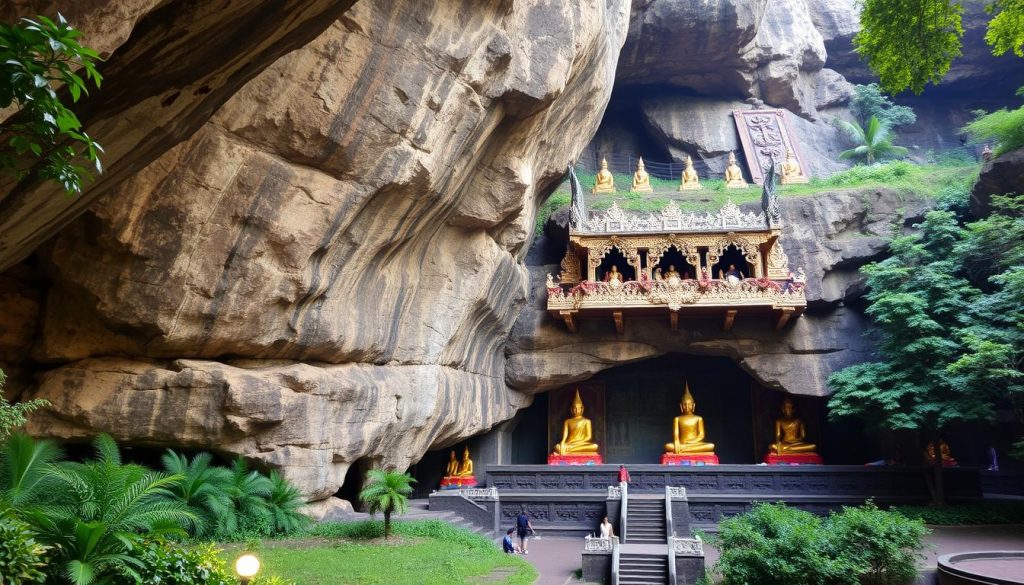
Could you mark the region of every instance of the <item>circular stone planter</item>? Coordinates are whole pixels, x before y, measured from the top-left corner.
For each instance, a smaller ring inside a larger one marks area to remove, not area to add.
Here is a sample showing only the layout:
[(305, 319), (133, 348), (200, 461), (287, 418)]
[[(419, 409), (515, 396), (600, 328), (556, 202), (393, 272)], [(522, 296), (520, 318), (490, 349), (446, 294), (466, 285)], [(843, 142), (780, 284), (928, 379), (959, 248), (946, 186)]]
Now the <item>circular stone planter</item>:
[(980, 551), (976, 552), (959, 553), (940, 556), (937, 562), (938, 581), (940, 585), (1013, 585), (1024, 584), (1024, 551)]

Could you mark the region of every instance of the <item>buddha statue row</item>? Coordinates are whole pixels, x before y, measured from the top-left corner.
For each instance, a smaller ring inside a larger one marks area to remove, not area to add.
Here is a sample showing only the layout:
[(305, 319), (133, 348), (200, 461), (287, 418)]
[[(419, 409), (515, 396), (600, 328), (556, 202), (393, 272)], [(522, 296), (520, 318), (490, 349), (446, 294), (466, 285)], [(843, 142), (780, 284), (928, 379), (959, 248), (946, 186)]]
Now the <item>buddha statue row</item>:
[[(714, 455), (715, 444), (707, 441), (703, 418), (695, 413), (695, 403), (687, 382), (680, 406), (681, 414), (673, 419), (673, 441), (664, 445), (664, 453), (675, 455)], [(564, 421), (561, 441), (554, 446), (554, 455), (597, 454), (600, 447), (593, 440), (592, 422), (583, 415), (584, 407), (577, 388), (571, 409), (572, 417)], [(806, 430), (803, 421), (795, 416), (793, 402), (787, 398), (782, 403), (782, 417), (774, 422), (774, 440), (769, 447), (771, 454), (779, 455), (816, 453), (816, 445), (806, 441)]]
[[(785, 159), (781, 167), (781, 184), (807, 183), (809, 179), (803, 172), (792, 150), (787, 148)], [(727, 188), (747, 188), (748, 185), (738, 164), (734, 152), (730, 152), (724, 176)], [(606, 158), (602, 158), (601, 167), (596, 176), (595, 183), (591, 193), (615, 193), (614, 177), (609, 170)], [(694, 168), (692, 158), (687, 156), (678, 191), (697, 190), (701, 189), (699, 177)], [(646, 171), (644, 162), (641, 156), (638, 162), (637, 169), (633, 176), (631, 192), (653, 192), (649, 175)]]
[(445, 478), (474, 478), (474, 467), (473, 462), (470, 458), (468, 444), (464, 449), (463, 458), (461, 462), (457, 459), (455, 450), (450, 451), (450, 458), (446, 468)]

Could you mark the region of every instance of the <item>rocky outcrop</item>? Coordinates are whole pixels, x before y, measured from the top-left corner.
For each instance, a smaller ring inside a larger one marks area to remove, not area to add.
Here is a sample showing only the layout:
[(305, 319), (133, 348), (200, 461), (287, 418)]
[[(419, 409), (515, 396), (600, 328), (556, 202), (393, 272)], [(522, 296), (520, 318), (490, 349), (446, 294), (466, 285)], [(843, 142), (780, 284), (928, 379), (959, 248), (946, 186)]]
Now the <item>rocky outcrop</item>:
[(973, 187), (970, 200), (970, 210), (974, 216), (980, 218), (988, 216), (991, 212), (992, 196), (1015, 193), (1019, 194), (1024, 193), (1024, 147), (1004, 154), (989, 161), (984, 164), (978, 179)]
[(77, 440), (103, 429), (131, 443), (212, 447), (277, 465), (313, 499), (331, 495), (357, 458), (404, 469), (428, 449), (446, 446), (509, 418), (531, 398), (505, 385), (504, 344), (527, 293), (527, 272), (518, 261), (530, 240), (535, 204), (559, 182), (568, 162), (591, 138), (607, 102), (629, 11), (625, 2), (472, 4), (439, 1), (428, 8), (412, 0), (386, 3), (360, 2), (312, 43), (280, 59), (233, 96), (200, 131), (113, 190), (39, 253), (52, 284), (34, 357), (53, 366), (32, 395), (49, 399), (56, 408), (33, 419), (30, 431)]
[[(617, 335), (610, 321), (580, 319), (576, 333), (569, 333), (561, 323), (546, 314), (545, 274), (558, 273), (557, 258), (537, 258), (531, 269), (531, 305), (524, 310), (511, 334), (506, 378), (509, 385), (525, 392), (538, 392), (588, 378), (605, 369), (674, 352), (730, 357), (763, 386), (798, 394), (827, 396), (826, 378), (834, 371), (870, 357), (871, 341), (862, 335), (868, 326), (861, 312), (847, 305), (862, 295), (864, 281), (857, 268), (884, 255), (895, 222), (911, 225), (934, 204), (929, 198), (907, 197), (895, 191), (858, 191), (852, 190), (783, 199), (784, 245), (792, 266), (806, 269), (809, 311), (781, 332), (772, 331), (768, 319), (737, 320), (731, 331), (723, 332), (719, 321), (680, 319), (679, 331), (672, 332), (667, 321), (627, 320), (624, 334)], [(565, 232), (563, 227), (552, 226), (553, 233)], [(560, 247), (555, 241), (549, 247), (555, 251)]]

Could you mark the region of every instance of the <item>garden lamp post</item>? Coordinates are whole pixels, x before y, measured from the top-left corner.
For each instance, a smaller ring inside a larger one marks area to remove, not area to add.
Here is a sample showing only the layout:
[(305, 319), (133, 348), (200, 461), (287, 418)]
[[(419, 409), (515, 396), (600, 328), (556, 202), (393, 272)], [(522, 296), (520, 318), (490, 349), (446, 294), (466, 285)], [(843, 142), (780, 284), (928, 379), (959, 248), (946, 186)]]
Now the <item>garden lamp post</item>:
[(247, 585), (251, 579), (259, 571), (260, 565), (259, 561), (256, 556), (249, 554), (244, 554), (237, 559), (235, 563), (235, 569), (240, 578), (242, 585)]

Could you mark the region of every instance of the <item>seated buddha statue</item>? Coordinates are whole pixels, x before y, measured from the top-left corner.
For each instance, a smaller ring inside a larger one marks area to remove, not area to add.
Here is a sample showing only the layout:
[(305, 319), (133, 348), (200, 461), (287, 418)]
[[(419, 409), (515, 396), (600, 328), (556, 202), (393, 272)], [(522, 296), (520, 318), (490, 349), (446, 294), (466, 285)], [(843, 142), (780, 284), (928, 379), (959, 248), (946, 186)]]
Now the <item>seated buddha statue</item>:
[(794, 153), (791, 149), (787, 149), (786, 154), (786, 158), (782, 165), (782, 173), (781, 184), (790, 184), (805, 183), (810, 182), (808, 178), (802, 171), (798, 162), (795, 157)]
[(652, 192), (652, 188), (650, 182), (648, 173), (646, 172), (644, 163), (641, 156), (638, 163), (637, 169), (633, 176), (631, 191), (634, 192)]
[(470, 458), (469, 454), (468, 445), (464, 449), (463, 459), (459, 465), (457, 475), (458, 477), (467, 478), (474, 476), (474, 467), (473, 462)]
[(680, 279), (682, 278), (680, 274), (676, 269), (674, 265), (669, 265), (667, 270), (663, 276), (666, 281), (672, 278)]
[(445, 477), (454, 477), (458, 475), (459, 467), (459, 462), (456, 457), (456, 453), (453, 449), (450, 453), (450, 458), (446, 468)]
[(770, 445), (770, 452), (779, 455), (798, 453), (815, 453), (816, 445), (805, 441), (805, 429), (804, 422), (795, 416), (793, 402), (787, 398), (782, 402), (782, 417), (775, 421), (775, 442)]
[(612, 173), (608, 169), (608, 164), (606, 158), (602, 158), (601, 167), (596, 176), (595, 185), (592, 190), (592, 193), (614, 193), (615, 189), (613, 177)]
[[(941, 458), (942, 467), (952, 467), (957, 466), (957, 462), (951, 455), (950, 447), (944, 439), (939, 439), (939, 454)], [(935, 446), (935, 442), (930, 442), (927, 447), (925, 455), (927, 462), (934, 464), (936, 459)]]
[(612, 265), (611, 269), (606, 273), (604, 277), (604, 281), (610, 283), (614, 281), (620, 284), (624, 281), (622, 274), (618, 269), (616, 265)]
[(572, 417), (564, 421), (562, 439), (554, 448), (554, 454), (559, 455), (590, 454), (597, 454), (600, 446), (592, 441), (592, 426), (591, 421), (583, 416), (584, 407), (577, 388), (571, 409)]
[(665, 444), (664, 448), (666, 453), (675, 454), (692, 454), (701, 453), (714, 454), (714, 443), (704, 442), (705, 431), (702, 417), (694, 414), (695, 404), (687, 383), (680, 406), (682, 414), (674, 418), (673, 425), (674, 442)]
[(702, 189), (699, 183), (699, 177), (693, 166), (692, 158), (687, 156), (685, 167), (681, 176), (681, 183), (678, 189), (679, 191), (694, 190)]
[(728, 158), (728, 164), (725, 170), (724, 178), (725, 178), (727, 188), (746, 188), (747, 184), (744, 179), (742, 171), (736, 161), (735, 153), (730, 152)]

